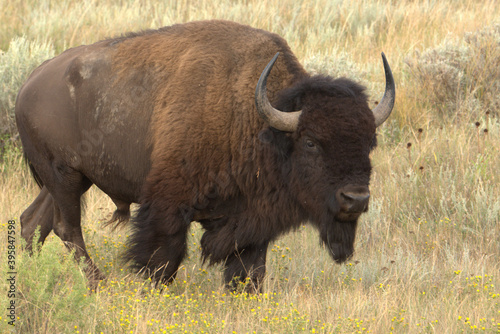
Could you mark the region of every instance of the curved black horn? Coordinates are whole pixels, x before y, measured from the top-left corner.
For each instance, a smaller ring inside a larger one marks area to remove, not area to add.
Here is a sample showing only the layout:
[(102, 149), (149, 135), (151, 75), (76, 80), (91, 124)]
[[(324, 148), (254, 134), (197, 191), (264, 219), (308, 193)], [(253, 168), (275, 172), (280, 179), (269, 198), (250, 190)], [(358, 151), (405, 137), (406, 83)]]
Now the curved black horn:
[(386, 86), (384, 96), (380, 102), (372, 111), (374, 115), (375, 119), (375, 123), (377, 127), (381, 125), (390, 115), (394, 106), (395, 100), (395, 85), (394, 80), (391, 69), (388, 63), (384, 53), (382, 53), (382, 57), (386, 79)]
[(263, 71), (258, 81), (255, 93), (255, 102), (257, 110), (262, 119), (268, 123), (271, 126), (279, 130), (286, 132), (292, 132), (297, 129), (299, 118), (302, 111), (288, 112), (283, 112), (273, 107), (270, 103), (267, 97), (266, 86), (268, 76), (279, 55), (279, 51), (268, 64)]

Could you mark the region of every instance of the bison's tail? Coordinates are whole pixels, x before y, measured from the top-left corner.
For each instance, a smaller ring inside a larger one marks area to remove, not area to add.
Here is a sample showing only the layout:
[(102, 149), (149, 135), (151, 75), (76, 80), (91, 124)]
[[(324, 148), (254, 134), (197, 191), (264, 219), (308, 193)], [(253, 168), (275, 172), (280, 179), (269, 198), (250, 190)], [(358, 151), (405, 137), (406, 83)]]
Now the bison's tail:
[(119, 227), (125, 226), (130, 220), (130, 211), (128, 206), (126, 210), (125, 210), (118, 208), (115, 210), (111, 218), (111, 219), (104, 223), (104, 226), (112, 226), (112, 229), (115, 230)]
[(116, 209), (113, 214), (110, 220), (105, 223), (105, 226), (113, 226), (113, 231), (118, 227), (125, 226), (129, 222), (130, 218), (130, 207), (131, 203), (114, 198), (110, 197), (116, 206)]
[(32, 176), (39, 187), (41, 188), (44, 186), (43, 182), (36, 171), (34, 167), (29, 160), (26, 154), (27, 153), (23, 153), (25, 163), (27, 164), (30, 170)]

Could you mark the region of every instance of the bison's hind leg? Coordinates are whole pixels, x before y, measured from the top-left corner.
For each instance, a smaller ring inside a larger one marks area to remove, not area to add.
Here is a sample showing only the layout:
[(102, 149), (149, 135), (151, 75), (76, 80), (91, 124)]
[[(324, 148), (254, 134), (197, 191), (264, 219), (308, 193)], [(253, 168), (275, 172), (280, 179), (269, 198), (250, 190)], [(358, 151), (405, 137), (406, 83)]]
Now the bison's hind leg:
[(43, 243), (50, 232), (52, 231), (55, 217), (59, 215), (54, 215), (54, 211), (59, 209), (55, 205), (52, 197), (47, 188), (43, 186), (39, 194), (35, 200), (22, 214), (20, 218), (21, 228), (21, 234), (26, 243), (26, 249), (31, 253), (33, 242), (33, 237), (38, 226), (40, 227), (39, 236), (37, 242)]
[(38, 165), (32, 164), (37, 171), (43, 171), (40, 176), (53, 201), (53, 211), (52, 228), (57, 236), (61, 239), (69, 250), (74, 250), (75, 259), (79, 260), (84, 257), (86, 265), (86, 274), (91, 286), (95, 286), (99, 280), (103, 279), (104, 277), (95, 265), (87, 252), (81, 228), (81, 197), (90, 187), (92, 183), (85, 175), (69, 166), (64, 161), (45, 161), (41, 159), (33, 159), (33, 161), (37, 161)]
[(157, 283), (169, 284), (174, 280), (179, 266), (186, 254), (187, 247), (186, 242), (187, 232), (189, 225), (180, 213), (169, 215), (155, 209), (148, 204), (142, 204), (136, 216), (133, 220), (133, 229), (132, 236), (129, 241), (129, 249), (125, 255), (125, 259), (130, 262), (137, 271), (145, 273)]

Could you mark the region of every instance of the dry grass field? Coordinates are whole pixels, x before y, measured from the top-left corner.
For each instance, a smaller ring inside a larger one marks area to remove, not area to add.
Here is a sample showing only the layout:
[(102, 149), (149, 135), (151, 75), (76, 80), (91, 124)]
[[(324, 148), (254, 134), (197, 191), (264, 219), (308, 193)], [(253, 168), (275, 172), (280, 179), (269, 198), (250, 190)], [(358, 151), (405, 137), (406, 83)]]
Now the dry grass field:
[[(439, 1), (323, 0), (218, 0), (210, 1), (188, 0), (90, 0), (86, 1), (0, 0), (0, 118), (1, 122), (0, 169), (0, 333), (452, 333), (500, 333), (500, 1), (450, 0)], [(367, 86), (374, 102), (382, 95), (384, 84), (380, 52), (385, 51), (397, 83), (397, 102), (391, 119), (378, 129), (378, 147), (373, 153), (372, 198), (369, 212), (360, 217), (355, 256), (346, 264), (336, 265), (320, 245), (317, 231), (306, 226), (275, 241), (268, 252), (268, 273), (262, 295), (230, 294), (223, 287), (222, 268), (201, 265), (199, 242), (202, 229), (193, 223), (189, 245), (189, 255), (173, 284), (159, 291), (120, 262), (128, 234), (127, 228), (114, 230), (103, 226), (114, 209), (111, 201), (94, 186), (86, 195), (86, 208), (82, 223), (89, 253), (107, 277), (96, 291), (89, 291), (81, 268), (72, 258), (59, 239), (51, 233), (45, 245), (31, 257), (22, 251), (19, 217), (39, 192), (23, 162), (21, 145), (16, 138), (12, 114), (16, 91), (36, 65), (70, 47), (137, 30), (154, 28), (181, 22), (215, 18), (232, 20), (275, 32), (286, 38), (292, 49), (310, 71), (354, 78)], [(15, 284), (11, 287), (8, 253), (10, 245), (15, 244)], [(15, 327), (9, 325), (9, 307), (14, 300), (16, 309)], [(15, 242), (8, 238), (9, 231), (15, 231)], [(8, 296), (15, 286), (15, 299)]]

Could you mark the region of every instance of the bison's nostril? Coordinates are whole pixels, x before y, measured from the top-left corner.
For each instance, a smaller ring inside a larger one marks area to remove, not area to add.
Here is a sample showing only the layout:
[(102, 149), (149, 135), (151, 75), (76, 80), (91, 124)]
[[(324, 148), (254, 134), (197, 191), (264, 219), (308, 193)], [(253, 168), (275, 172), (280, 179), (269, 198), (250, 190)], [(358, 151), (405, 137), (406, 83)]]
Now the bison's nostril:
[(370, 194), (368, 191), (355, 192), (353, 191), (341, 191), (340, 194), (340, 206), (344, 212), (363, 212), (367, 211)]
[(367, 201), (369, 199), (370, 195), (371, 194), (364, 193), (360, 194), (350, 193), (341, 193), (341, 195), (345, 200), (353, 202), (363, 201)]

